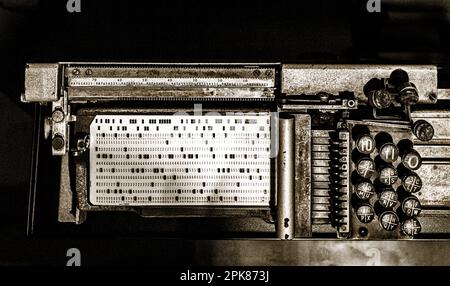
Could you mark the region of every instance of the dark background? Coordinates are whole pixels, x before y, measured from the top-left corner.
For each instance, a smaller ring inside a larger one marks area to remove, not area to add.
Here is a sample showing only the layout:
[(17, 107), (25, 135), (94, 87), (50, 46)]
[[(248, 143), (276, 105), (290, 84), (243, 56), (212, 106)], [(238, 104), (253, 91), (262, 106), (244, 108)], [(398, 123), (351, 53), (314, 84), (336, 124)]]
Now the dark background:
[(24, 263), (23, 255), (16, 260), (9, 250), (23, 247), (31, 242), (26, 237), (28, 187), (31, 153), (33, 108), (31, 104), (22, 104), (19, 99), (23, 91), (24, 67), (27, 62), (95, 61), (176, 62), (270, 62), (293, 63), (355, 63), (435, 64), (439, 66), (439, 87), (449, 87), (450, 31), (450, 1), (410, 0), (381, 0), (382, 13), (367, 13), (365, 0), (336, 1), (312, 0), (287, 3), (233, 0), (220, 2), (186, 1), (104, 1), (82, 0), (82, 13), (67, 13), (66, 1), (32, 0), (0, 0), (0, 233), (0, 238), (16, 244), (0, 246), (0, 263)]

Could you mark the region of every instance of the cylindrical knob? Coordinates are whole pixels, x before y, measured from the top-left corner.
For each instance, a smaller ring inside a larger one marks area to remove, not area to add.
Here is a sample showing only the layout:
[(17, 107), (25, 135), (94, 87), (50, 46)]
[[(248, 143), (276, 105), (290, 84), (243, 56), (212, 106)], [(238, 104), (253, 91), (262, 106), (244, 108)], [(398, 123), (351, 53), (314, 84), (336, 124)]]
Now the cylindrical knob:
[(375, 193), (375, 189), (373, 184), (369, 181), (361, 181), (355, 185), (355, 192), (358, 198), (362, 200), (369, 200), (374, 193)]
[(65, 116), (65, 115), (61, 108), (60, 110), (59, 108), (57, 109), (55, 109), (52, 113), (52, 120), (57, 123), (58, 123), (63, 121)]
[(417, 103), (419, 99), (419, 97), (418, 92), (416, 88), (413, 83), (408, 82), (404, 82), (406, 83), (401, 84), (397, 87), (399, 96), (399, 100), (401, 104), (408, 105), (412, 105)]
[(388, 166), (380, 170), (380, 175), (379, 179), (382, 184), (387, 185), (393, 185), (398, 179), (398, 174), (397, 170), (393, 167), (392, 166)]
[(373, 137), (369, 134), (363, 134), (359, 136), (358, 135), (356, 142), (356, 147), (359, 152), (363, 154), (368, 154), (372, 153), (375, 149), (375, 141)]
[(392, 231), (396, 229), (398, 227), (399, 223), (399, 219), (396, 213), (392, 211), (387, 211), (383, 213), (382, 213), (379, 218), (379, 221), (382, 227), (387, 231)]
[(422, 208), (421, 207), (420, 201), (415, 197), (414, 196), (410, 196), (410, 197), (405, 198), (401, 206), (402, 211), (406, 216), (410, 217), (414, 217), (419, 215), (421, 211)]
[(429, 141), (433, 138), (434, 134), (434, 129), (432, 125), (426, 121), (424, 120), (419, 120), (414, 123), (413, 128), (413, 132), (418, 139), (422, 141)]
[(356, 170), (359, 175), (364, 178), (370, 178), (376, 172), (376, 168), (375, 163), (371, 158), (366, 157), (359, 160), (356, 165)]
[(402, 228), (401, 226), (402, 233), (411, 237), (413, 237), (417, 235), (421, 232), (421, 225), (419, 221), (415, 218), (408, 218), (410, 219), (406, 219), (402, 224)]
[(387, 209), (390, 209), (397, 205), (398, 201), (398, 196), (396, 192), (392, 189), (386, 189), (380, 193), (378, 201), (379, 201), (380, 205)]
[(418, 152), (412, 149), (402, 156), (402, 163), (407, 169), (412, 170), (416, 170), (420, 168), (422, 164), (422, 158)]
[(398, 159), (399, 155), (399, 150), (395, 144), (390, 142), (389, 142), (382, 145), (379, 150), (379, 154), (382, 160), (388, 163), (392, 163), (394, 162)]
[(62, 150), (65, 146), (65, 142), (64, 138), (60, 135), (55, 135), (52, 140), (52, 147), (56, 150)]
[(378, 109), (383, 109), (387, 108), (392, 105), (393, 99), (393, 98), (391, 94), (388, 90), (384, 89), (379, 89), (381, 90), (376, 90), (369, 92), (369, 97), (368, 95), (369, 103), (370, 105)]
[(374, 219), (375, 215), (373, 207), (369, 204), (366, 203), (359, 206), (356, 210), (356, 215), (360, 222), (364, 223), (368, 223), (372, 221)]
[(408, 192), (413, 193), (415, 193), (421, 190), (422, 186), (423, 186), (421, 178), (416, 174), (416, 173), (412, 172), (402, 178), (402, 185), (404, 189)]

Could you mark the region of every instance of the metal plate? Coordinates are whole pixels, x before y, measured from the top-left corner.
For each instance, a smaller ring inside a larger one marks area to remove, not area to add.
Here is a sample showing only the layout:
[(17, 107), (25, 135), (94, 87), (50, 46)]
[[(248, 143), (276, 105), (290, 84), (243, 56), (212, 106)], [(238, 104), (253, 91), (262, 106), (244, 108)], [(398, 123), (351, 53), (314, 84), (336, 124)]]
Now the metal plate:
[(273, 87), (273, 79), (239, 78), (177, 78), (167, 77), (159, 78), (137, 77), (129, 78), (113, 77), (115, 78), (107, 77), (92, 77), (90, 78), (70, 78), (68, 85), (74, 87), (78, 86), (91, 87), (127, 87), (131, 86), (144, 87), (209, 87), (268, 87)]
[(97, 115), (90, 126), (91, 145), (90, 150), (90, 203), (94, 205), (118, 205), (149, 206), (153, 205), (184, 206), (204, 205), (211, 206), (269, 206), (270, 194), (270, 117), (268, 113), (245, 115), (213, 115), (209, 116), (189, 115), (119, 115)]
[(437, 95), (437, 70), (435, 66), (415, 66), (411, 65), (401, 66), (375, 65), (283, 65), (282, 72), (282, 93), (285, 93), (288, 97), (292, 95), (314, 95), (321, 92), (325, 92), (336, 95), (340, 92), (347, 91), (353, 92), (359, 101), (364, 102), (368, 102), (363, 90), (364, 85), (373, 78), (389, 78), (392, 71), (399, 68), (404, 69), (408, 74), (411, 81), (417, 86), (419, 93), (419, 102), (428, 104), (436, 102), (430, 99), (430, 95)]

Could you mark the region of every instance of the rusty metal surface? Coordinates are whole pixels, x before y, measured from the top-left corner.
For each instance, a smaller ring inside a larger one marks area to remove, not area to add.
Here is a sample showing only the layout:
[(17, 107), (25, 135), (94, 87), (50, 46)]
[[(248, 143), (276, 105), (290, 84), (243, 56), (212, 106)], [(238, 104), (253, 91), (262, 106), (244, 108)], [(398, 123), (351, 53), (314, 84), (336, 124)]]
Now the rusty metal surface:
[(416, 195), (420, 201), (423, 206), (434, 207), (445, 207), (450, 208), (450, 181), (449, 177), (450, 173), (450, 162), (425, 162), (417, 172), (417, 174), (421, 177), (423, 184), (422, 189)]
[(295, 184), (295, 210), (294, 208), (296, 225), (295, 232), (295, 237), (309, 237), (312, 235), (311, 222), (311, 119), (309, 115), (303, 114), (294, 114), (295, 120), (295, 178), (294, 176)]
[(276, 64), (219, 64), (163, 64), (149, 63), (145, 64), (141, 63), (116, 63), (112, 64), (98, 63), (62, 63), (65, 68), (65, 75), (70, 78), (95, 77), (171, 77), (194, 78), (213, 78), (217, 77), (228, 78), (248, 78), (269, 79), (273, 80), (273, 86), (275, 83)]
[(430, 234), (448, 234), (450, 231), (450, 210), (446, 210), (442, 209), (441, 210), (435, 209), (423, 209), (419, 218), (418, 219), (422, 226), (422, 232)]
[(410, 80), (417, 86), (419, 93), (419, 103), (434, 103), (429, 96), (433, 94), (437, 94), (437, 69), (433, 66), (401, 66), (367, 65), (282, 65), (282, 92), (288, 96), (295, 95), (314, 95), (321, 92), (325, 92), (336, 95), (340, 92), (347, 91), (354, 92), (359, 101), (367, 102), (367, 97), (364, 95), (363, 88), (366, 83), (373, 78), (389, 78), (391, 72), (396, 69), (401, 68), (408, 72)]
[(74, 204), (73, 202), (74, 196), (72, 189), (70, 180), (69, 161), (69, 154), (62, 156), (61, 161), (60, 183), (59, 194), (58, 217), (58, 222), (77, 222), (75, 217), (73, 208)]
[(418, 241), (352, 241), (330, 240), (315, 240), (271, 241), (208, 241), (198, 243), (196, 249), (199, 254), (208, 249), (211, 253), (206, 262), (212, 265), (238, 265), (247, 266), (266, 265), (281, 266), (285, 265), (318, 266), (345, 265), (350, 266), (393, 266), (450, 265), (450, 255), (442, 255), (450, 252), (450, 240), (441, 240), (440, 242), (424, 240)]
[(68, 97), (71, 102), (80, 102), (102, 100), (100, 101), (123, 100), (135, 100), (139, 99), (144, 100), (200, 100), (212, 100), (216, 99), (224, 100), (228, 99), (239, 100), (272, 100), (274, 96), (274, 88), (259, 89), (249, 88), (201, 88), (179, 89), (156, 89), (131, 87), (121, 88), (115, 88), (113, 87), (100, 89), (92, 87), (68, 87)]
[(21, 99), (26, 102), (41, 102), (54, 101), (58, 99), (58, 76), (59, 64), (29, 64), (25, 71), (25, 90), (24, 97)]

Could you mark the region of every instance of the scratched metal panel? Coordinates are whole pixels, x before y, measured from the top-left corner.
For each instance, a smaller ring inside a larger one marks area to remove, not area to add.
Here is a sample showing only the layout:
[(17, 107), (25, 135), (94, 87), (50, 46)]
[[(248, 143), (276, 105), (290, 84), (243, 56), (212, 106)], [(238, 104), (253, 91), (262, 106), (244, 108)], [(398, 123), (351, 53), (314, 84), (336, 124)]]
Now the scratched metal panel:
[(153, 205), (254, 206), (269, 206), (270, 194), (270, 116), (266, 113), (256, 115), (198, 116), (108, 115), (97, 115), (90, 126), (91, 143), (90, 150), (90, 202), (95, 205), (131, 205), (142, 206)]
[(288, 95), (314, 95), (323, 92), (334, 94), (345, 91), (355, 92), (354, 93), (360, 101), (367, 101), (367, 97), (363, 94), (363, 88), (366, 83), (373, 78), (389, 78), (391, 72), (396, 69), (401, 68), (408, 72), (409, 78), (417, 87), (419, 94), (419, 102), (424, 103), (435, 103), (429, 98), (430, 94), (437, 94), (437, 70), (435, 66), (398, 66), (376, 65), (283, 65), (282, 74), (282, 93)]
[(420, 201), (423, 206), (444, 207), (450, 207), (450, 162), (438, 163), (440, 162), (430, 162), (421, 166), (419, 170), (417, 170), (417, 174), (421, 177), (423, 184), (421, 191), (416, 194)]

